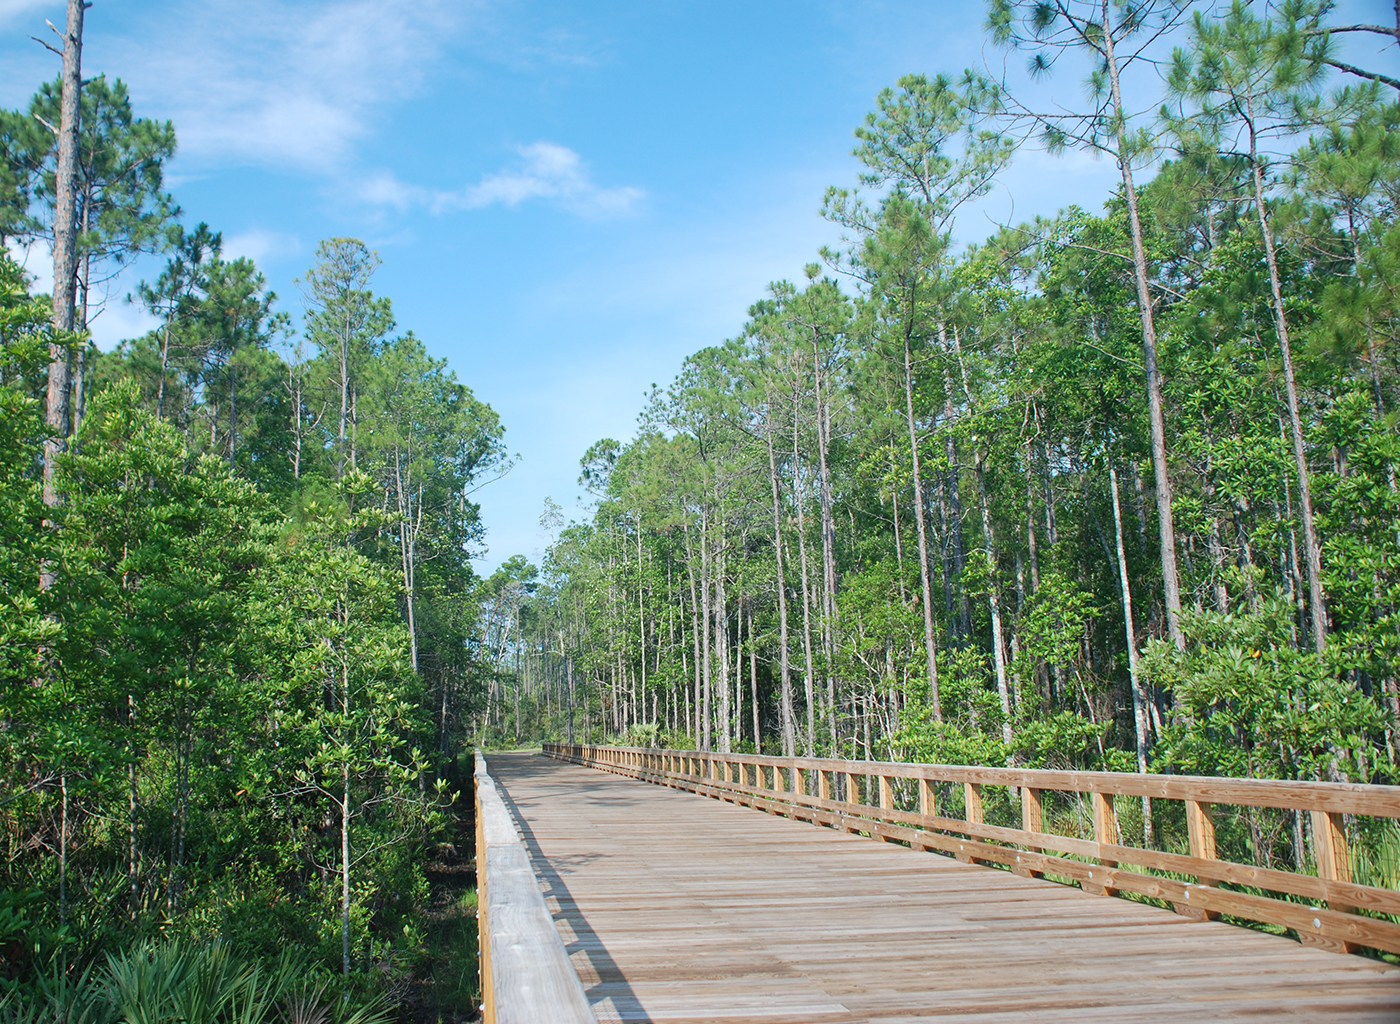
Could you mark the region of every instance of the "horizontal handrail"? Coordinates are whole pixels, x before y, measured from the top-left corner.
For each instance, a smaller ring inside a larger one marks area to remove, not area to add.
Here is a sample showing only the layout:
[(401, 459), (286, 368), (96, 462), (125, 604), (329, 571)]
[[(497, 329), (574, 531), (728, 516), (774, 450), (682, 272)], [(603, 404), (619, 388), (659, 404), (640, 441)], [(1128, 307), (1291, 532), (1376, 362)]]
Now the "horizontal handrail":
[(479, 948), (481, 956), (482, 1018), (484, 1024), (537, 1024), (543, 1020), (565, 1024), (597, 1024), (580, 981), (542, 897), (523, 842), (495, 785), (480, 750), (475, 758), (476, 826)]
[[(665, 749), (544, 744), (545, 754), (832, 827), (951, 854), (962, 861), (1001, 864), (1022, 875), (1060, 877), (1101, 895), (1129, 892), (1164, 900), (1189, 917), (1203, 921), (1224, 914), (1294, 929), (1302, 942), (1343, 952), (1367, 947), (1400, 953), (1400, 924), (1370, 914), (1400, 915), (1400, 891), (1353, 882), (1344, 815), (1400, 819), (1400, 786), (984, 767), (784, 757)], [(1217, 805), (1293, 810), (1309, 815), (1317, 875), (1218, 859), (1212, 808)], [(1182, 801), (1188, 826), (1190, 855), (1126, 845), (1119, 834), (1114, 796)], [(1058, 835), (1045, 830), (1043, 803), (1047, 791), (1090, 795), (1095, 839)], [(985, 786), (1005, 787), (1021, 799), (1020, 829), (983, 821)], [(963, 817), (939, 814), (937, 788), (940, 783), (963, 787)], [(896, 808), (896, 781), (909, 780), (917, 785), (918, 811)], [(1284, 894), (1292, 899), (1241, 891), (1226, 884)], [(1189, 876), (1194, 882), (1149, 872)]]

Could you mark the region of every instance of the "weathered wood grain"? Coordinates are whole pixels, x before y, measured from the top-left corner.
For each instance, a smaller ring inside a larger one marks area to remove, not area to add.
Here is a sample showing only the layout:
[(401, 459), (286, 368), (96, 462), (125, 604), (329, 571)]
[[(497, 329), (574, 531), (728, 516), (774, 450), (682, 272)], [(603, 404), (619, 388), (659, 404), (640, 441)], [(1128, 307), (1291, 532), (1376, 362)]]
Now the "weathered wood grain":
[[(672, 789), (531, 755), (491, 755), (492, 769), (519, 816), (535, 873), (598, 1020), (790, 1024), (831, 1021), (1100, 1022), (1289, 1020), (1378, 1022), (1400, 1020), (1400, 970), (1375, 960), (1305, 948), (1292, 940), (1220, 923), (1198, 923), (1150, 905), (1090, 896), (1074, 888), (919, 852), (838, 830), (845, 827), (915, 842), (974, 844), (974, 856), (1027, 857), (1024, 851), (792, 802), (784, 790), (748, 795), (712, 777), (701, 790), (810, 817), (835, 827), (824, 828)], [(1048, 874), (1089, 871), (1124, 891), (1163, 880), (1046, 854), (1036, 864)], [(1208, 888), (1176, 881), (1191, 897)]]
[[(1400, 915), (1400, 891), (1353, 883), (1344, 867), (1347, 855), (1340, 813), (1312, 810), (1315, 834), (1329, 837), (1318, 849), (1319, 875), (1312, 875), (1216, 860), (1209, 801), (1192, 797), (1184, 801), (1193, 844), (1191, 856), (1119, 845), (1115, 813), (1111, 801), (1119, 787), (1108, 785), (1090, 791), (1095, 823), (1095, 841), (986, 824), (983, 820), (981, 783), (964, 782), (964, 820), (879, 807), (844, 799), (784, 793), (788, 803), (838, 812), (840, 829), (877, 835), (859, 819), (908, 824), (1010, 845), (1033, 852), (1048, 850), (1092, 859), (1107, 867), (1127, 864), (1152, 870), (1195, 875), (1202, 884), (1232, 883), (1327, 903), (1331, 910)], [(623, 768), (621, 748), (554, 747), (549, 748), (553, 755), (602, 764), (635, 777), (676, 786), (812, 821), (812, 814), (765, 802), (769, 793), (740, 785), (708, 783), (704, 776), (663, 776), (647, 750), (633, 751)], [(1231, 913), (1248, 903), (1252, 920), (1292, 927), (1295, 915), (1286, 900), (1242, 894)], [(1353, 928), (1336, 931), (1326, 915), (1302, 940), (1341, 952), (1354, 947)], [(921, 845), (947, 852), (964, 861), (983, 859), (1010, 864), (1013, 870), (1026, 870), (1021, 862), (995, 856), (974, 856), (985, 844), (929, 840)], [(1373, 919), (1365, 927), (1373, 948), (1400, 953), (1400, 924)], [(1332, 784), (1310, 784), (1291, 806), (1304, 811), (1324, 802)], [(1114, 773), (1029, 773), (1058, 787), (1065, 777), (1123, 779)], [(922, 771), (920, 785), (931, 786), (934, 780), (950, 781), (942, 765), (905, 765)], [(846, 771), (830, 773), (854, 778), (851, 768), (874, 763), (799, 759), (785, 763), (843, 765)], [(1292, 793), (1293, 782), (1217, 779), (1213, 783), (1259, 783)], [(1179, 911), (1196, 920), (1212, 916), (1198, 904), (1177, 904)], [(1111, 894), (1099, 881), (1064, 875), (1100, 895)], [(1339, 784), (1347, 794), (1363, 788), (1382, 791), (1381, 808), (1387, 806), (1384, 792), (1396, 787), (1361, 787)], [(698, 753), (698, 757), (720, 765), (727, 755)], [(961, 769), (946, 769), (960, 779)]]
[[(1183, 800), (1193, 799), (1201, 802), (1277, 808), (1300, 807), (1322, 811), (1400, 819), (1400, 786), (1188, 776), (920, 764), (812, 758), (796, 759), (745, 754), (747, 762), (780, 767), (798, 766), (815, 770), (877, 774), (910, 779), (930, 778), (944, 781), (1091, 793)], [(705, 774), (708, 766), (735, 759), (733, 755), (691, 751), (685, 753), (702, 769), (696, 774)], [(617, 755), (617, 764), (631, 763), (638, 752), (657, 758), (672, 752), (659, 749), (635, 751), (628, 747), (628, 755)]]
[(483, 1024), (539, 1024), (544, 1021), (566, 1024), (597, 1024), (547, 909), (525, 848), (480, 754), (476, 766), (478, 906), (482, 956)]

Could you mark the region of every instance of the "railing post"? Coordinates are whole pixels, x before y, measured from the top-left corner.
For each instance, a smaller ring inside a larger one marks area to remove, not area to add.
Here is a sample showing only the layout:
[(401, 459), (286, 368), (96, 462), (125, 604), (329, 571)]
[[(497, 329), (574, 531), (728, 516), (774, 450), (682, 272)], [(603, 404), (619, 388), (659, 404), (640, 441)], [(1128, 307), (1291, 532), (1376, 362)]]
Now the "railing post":
[[(1022, 817), (1022, 830), (1028, 833), (1043, 833), (1043, 814), (1042, 791), (1023, 786), (1020, 789)], [(1043, 873), (1028, 868), (1024, 868), (1017, 864), (1011, 869), (1016, 873), (1028, 877), (1041, 877)], [(1041, 852), (1041, 848), (1027, 844), (1027, 849), (1032, 852)]]
[(894, 806), (892, 778), (882, 775), (879, 778), (879, 808), (885, 810), (892, 810)]
[(817, 769), (819, 798), (823, 800), (832, 800), (832, 782), (831, 773), (825, 770)]
[[(1312, 826), (1314, 853), (1319, 878), (1329, 881), (1351, 882), (1349, 851), (1342, 814), (1312, 809), (1310, 813)], [(1351, 943), (1320, 939), (1298, 928), (1299, 937), (1305, 944), (1318, 945), (1345, 952), (1354, 952), (1358, 947)], [(1354, 912), (1356, 908), (1352, 905), (1328, 899), (1328, 908), (1340, 912)]]
[[(983, 822), (983, 812), (982, 785), (973, 783), (964, 783), (965, 821), (970, 824), (979, 824)], [(974, 858), (969, 854), (958, 852), (954, 858), (964, 863), (974, 863)]]
[(1043, 832), (1043, 814), (1042, 791), (1023, 786), (1021, 790), (1022, 810), (1022, 827), (1023, 831), (1034, 833)]
[(927, 817), (937, 816), (937, 804), (936, 781), (925, 778), (919, 780), (920, 814)]
[[(1119, 838), (1116, 814), (1112, 795), (1098, 792), (1091, 793), (1095, 839), (1098, 846), (1118, 845)], [(1092, 868), (1089, 873), (1089, 880), (1081, 882), (1081, 887), (1086, 891), (1102, 895), (1112, 895), (1117, 891), (1094, 877)], [(1106, 868), (1116, 868), (1118, 864), (1117, 860), (1103, 857), (1101, 850), (1098, 861)]]
[[(1190, 855), (1194, 858), (1213, 861), (1217, 858), (1215, 832), (1210, 803), (1187, 799), (1184, 803), (1187, 823)], [(1215, 920), (1219, 914), (1185, 902), (1174, 902), (1176, 911), (1186, 917), (1199, 921)], [(1206, 886), (1214, 886), (1218, 880), (1207, 875), (1197, 875), (1197, 883)]]
[(979, 824), (983, 822), (983, 812), (982, 785), (973, 783), (964, 783), (965, 809), (965, 819), (968, 823)]

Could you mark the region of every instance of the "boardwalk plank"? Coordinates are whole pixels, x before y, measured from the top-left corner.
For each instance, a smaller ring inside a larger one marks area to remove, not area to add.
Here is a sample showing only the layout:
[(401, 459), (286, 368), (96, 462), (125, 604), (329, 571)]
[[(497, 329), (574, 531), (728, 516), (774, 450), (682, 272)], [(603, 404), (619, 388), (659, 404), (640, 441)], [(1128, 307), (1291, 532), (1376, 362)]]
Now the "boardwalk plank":
[(1256, 1020), (1261, 1018), (1359, 1022), (1400, 1021), (1400, 969), (1372, 960), (1303, 947), (1290, 940), (1217, 922), (1192, 922), (1170, 911), (972, 865), (533, 755), (492, 755), (491, 769), (519, 822), (550, 911), (599, 1021), (797, 1024), (836, 1021), (914, 1022), (956, 1018), (962, 1024)]

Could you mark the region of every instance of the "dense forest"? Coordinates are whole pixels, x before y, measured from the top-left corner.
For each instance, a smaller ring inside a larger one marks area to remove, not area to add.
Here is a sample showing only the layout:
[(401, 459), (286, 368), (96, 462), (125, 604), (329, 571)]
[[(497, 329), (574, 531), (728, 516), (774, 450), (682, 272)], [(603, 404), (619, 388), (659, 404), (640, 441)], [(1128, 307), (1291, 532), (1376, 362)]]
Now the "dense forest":
[[(9, 255), (0, 255), (0, 779), (0, 1020), (371, 1021), (426, 983), (437, 1014), (470, 1014), (477, 984), (469, 895), (444, 907), (428, 877), (461, 843), (463, 769), (472, 748), (564, 740), (966, 763), (1395, 782), (1400, 731), (1400, 268), (1399, 80), (1337, 57), (1342, 32), (1400, 39), (1398, 27), (1336, 24), (1328, 2), (1199, 11), (1173, 0), (1123, 4), (992, 0), (989, 40), (1038, 79), (1089, 72), (1080, 109), (1050, 109), (986, 71), (909, 75), (881, 93), (855, 136), (860, 173), (820, 200), (835, 240), (799, 275), (758, 296), (740, 333), (688, 358), (670, 387), (651, 391), (631, 441), (599, 440), (581, 459), (592, 518), (572, 523), (549, 501), (539, 521), (552, 540), (540, 566), (515, 555), (484, 579), (471, 568), (485, 543), (475, 492), (510, 469), (502, 423), (372, 289), (381, 257), (356, 238), (323, 240), (287, 306), (250, 260), (226, 254), (220, 232), (183, 212), (164, 185), (177, 128), (139, 115), (120, 79), (82, 76), (82, 0), (69, 0), (61, 76), (0, 120), (0, 241), (53, 255), (52, 296)], [(963, 245), (969, 214), (1025, 149), (1092, 151), (1122, 173), (1099, 209), (1068, 209)], [(108, 285), (136, 262), (161, 269), (131, 291), (157, 328), (101, 352), (87, 330)], [(1264, 861), (1306, 848), (1302, 816), (1251, 837)]]
[[(1396, 471), (1400, 245), (1396, 81), (1337, 61), (1319, 9), (1287, 4), (1270, 13), (1238, 3), (1212, 17), (1167, 2), (1132, 5), (1101, 21), (1101, 4), (996, 2), (990, 7), (989, 34), (1037, 78), (1084, 57), (1091, 72), (1081, 110), (1051, 110), (983, 75), (910, 75), (883, 92), (857, 133), (858, 180), (829, 188), (821, 209), (841, 236), (797, 282), (772, 283), (738, 335), (688, 357), (672, 385), (649, 396), (632, 441), (601, 440), (584, 456), (582, 481), (597, 499), (592, 521), (565, 526), (551, 507), (542, 521), (558, 534), (540, 570), (515, 564), (516, 583), (485, 609), (505, 664), (489, 694), (487, 735), (510, 742), (556, 737), (807, 755), (1394, 782), (1400, 711), (1400, 541)], [(979, 244), (955, 245), (957, 223), (1026, 147), (1091, 151), (1120, 168), (1122, 185), (1097, 210), (1077, 209), (1003, 228)], [(1150, 94), (1143, 114), (1123, 98)]]
[[(54, 252), (55, 295), (31, 295), (32, 279), (8, 254), (0, 257), (0, 813), (6, 853), (0, 872), (0, 1016), (8, 1020), (235, 1019), (251, 1024), (281, 1011), (301, 1020), (369, 1020), (431, 972), (438, 943), (453, 943), (448, 972), (428, 996), (442, 1013), (470, 1014), (478, 981), (470, 892), (462, 906), (433, 906), (427, 870), (442, 858), (469, 859), (461, 837), (458, 758), (469, 745), (482, 581), (470, 563), (485, 550), (475, 490), (509, 470), (499, 417), (396, 320), (390, 299), (372, 290), (380, 257), (355, 238), (326, 239), (299, 281), (299, 330), (252, 261), (226, 255), (219, 231), (187, 221), (163, 182), (176, 146), (175, 126), (139, 116), (122, 82), (98, 74), (77, 86), (82, 3), (71, 4), (64, 77), (41, 86), (26, 110), (0, 112), (0, 230), (5, 242)], [(108, 282), (140, 256), (159, 270), (132, 293), (159, 326), (105, 353), (91, 343), (88, 326)]]

